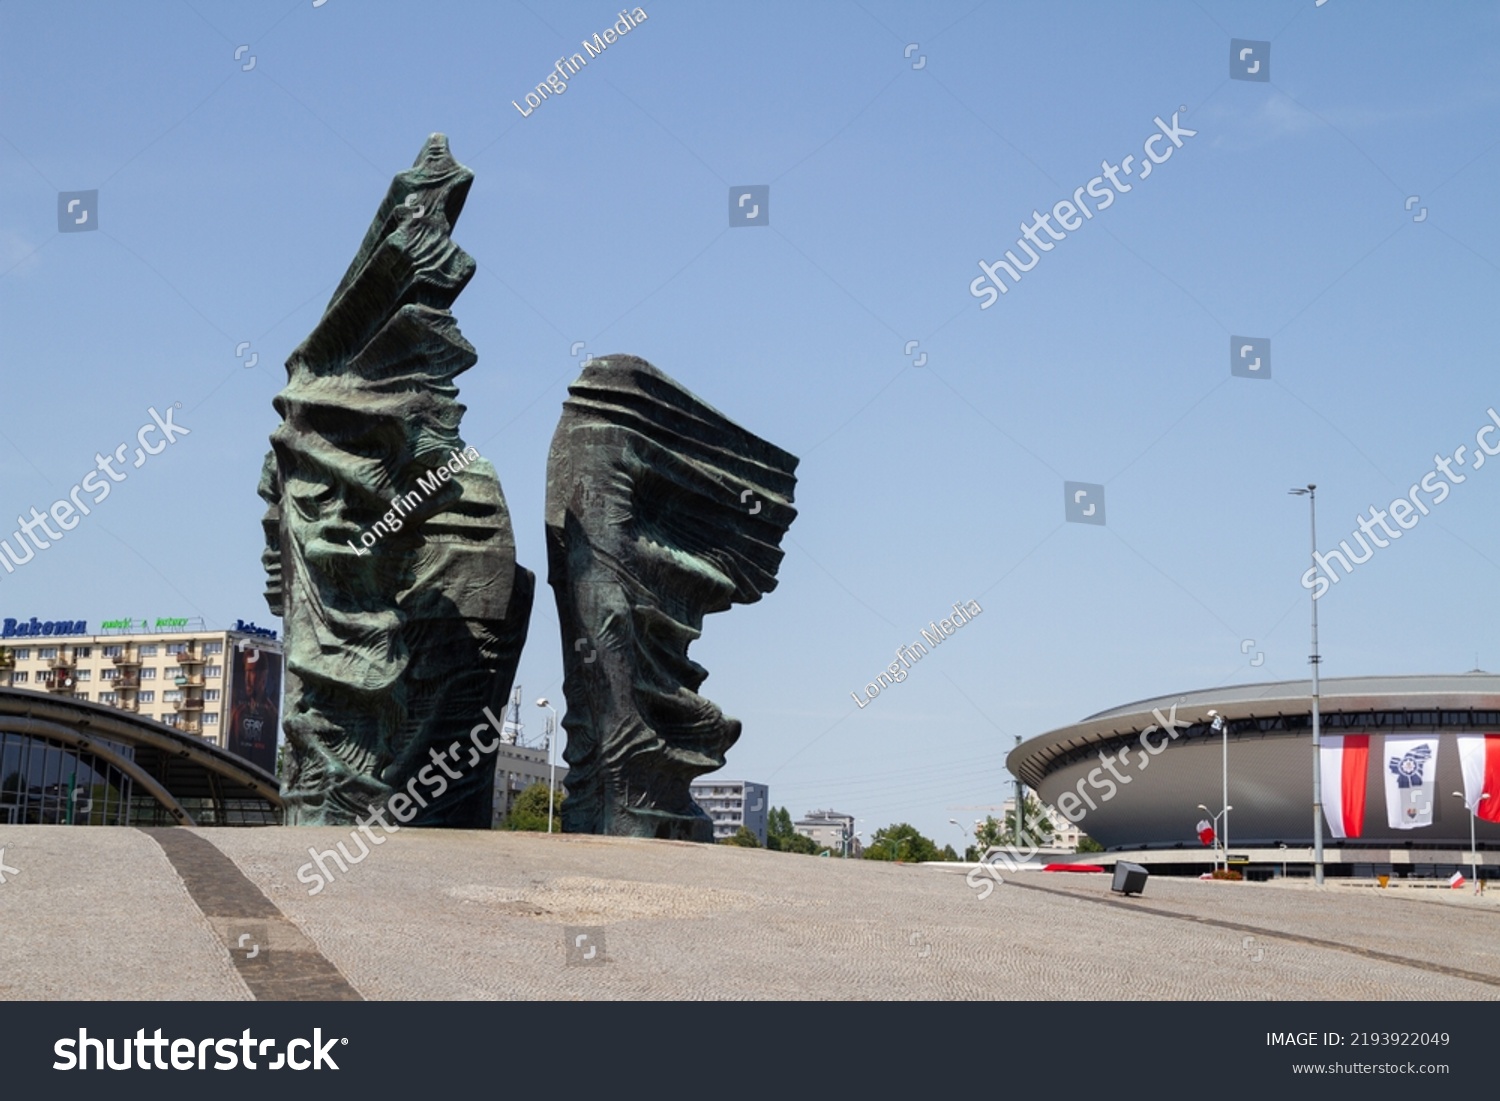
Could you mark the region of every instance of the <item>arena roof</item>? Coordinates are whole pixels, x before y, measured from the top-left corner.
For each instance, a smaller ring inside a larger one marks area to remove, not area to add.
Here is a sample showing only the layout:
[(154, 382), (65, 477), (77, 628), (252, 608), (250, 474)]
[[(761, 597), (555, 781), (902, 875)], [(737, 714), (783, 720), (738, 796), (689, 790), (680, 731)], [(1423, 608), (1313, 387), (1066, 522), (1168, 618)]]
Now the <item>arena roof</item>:
[[(1157, 712), (1166, 717), (1186, 721), (1195, 728), (1184, 732), (1188, 737), (1201, 736), (1209, 721), (1208, 710), (1217, 710), (1234, 728), (1235, 723), (1310, 716), (1312, 681), (1308, 679), (1202, 689), (1137, 701), (1112, 708), (1023, 742), (1007, 756), (1007, 768), (1034, 789), (1055, 763), (1114, 738), (1134, 735), (1158, 722)], [(1477, 670), (1468, 673), (1326, 678), (1320, 681), (1320, 711), (1326, 720), (1325, 729), (1338, 729), (1340, 716), (1359, 716), (1365, 726), (1380, 726), (1375, 714), (1402, 712), (1433, 717), (1419, 725), (1463, 725), (1471, 718), (1477, 725), (1500, 726), (1500, 675)]]

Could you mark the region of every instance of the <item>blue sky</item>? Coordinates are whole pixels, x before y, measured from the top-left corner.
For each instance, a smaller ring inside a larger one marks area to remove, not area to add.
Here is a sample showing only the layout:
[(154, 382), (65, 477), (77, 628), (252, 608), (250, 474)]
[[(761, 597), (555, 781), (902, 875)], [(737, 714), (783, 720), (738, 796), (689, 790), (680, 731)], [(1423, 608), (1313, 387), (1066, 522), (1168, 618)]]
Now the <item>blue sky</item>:
[[(454, 235), (481, 269), (453, 310), (481, 362), (461, 379), (465, 436), (500, 470), (524, 566), (545, 575), (542, 506), (547, 445), (578, 362), (571, 349), (641, 354), (748, 428), (803, 459), (780, 588), (759, 604), (709, 618), (692, 655), (712, 673), (702, 691), (745, 725), (725, 773), (769, 783), (775, 805), (848, 810), (873, 829), (905, 819), (942, 841), (1008, 793), (1003, 757), (1015, 741), (1150, 694), (1306, 674), (1308, 509), (1287, 487), (1317, 482), (1321, 546), (1328, 548), (1473, 438), (1500, 400), (1491, 327), (1500, 268), (1500, 226), (1492, 198), (1500, 165), (1500, 9), (1492, 5), (1294, 0), (1229, 3), (646, 3), (647, 18), (525, 118), (513, 105), (620, 10), (598, 3), (2, 3), (0, 10), (0, 348), (5, 380), (0, 517), (45, 508), (166, 405), (191, 433), (142, 465), (66, 537), (0, 582), (0, 615), (49, 619), (184, 615), (270, 622), (261, 595), (258, 477), (287, 355), (314, 326), (394, 173), (409, 166), (429, 132), (441, 131), (478, 178)], [(1326, 676), (1500, 668), (1488, 598), (1500, 577), (1500, 463), (1478, 471), (1320, 601)], [(1197, 135), (1061, 242), (988, 310), (968, 290), (979, 265), (1015, 248), (1021, 225), (1133, 153), (1175, 112)], [(862, 710), (853, 699), (929, 621), (973, 599), (983, 613)], [(550, 589), (541, 587), (519, 676), (529, 698), (560, 695), (560, 647)], [(1065, 523), (1064, 481), (1104, 485), (1107, 524)], [(1237, 335), (1271, 340), (1270, 379), (1231, 377), (1230, 343)], [(1230, 79), (1230, 39), (1270, 41), (1270, 81)], [(730, 189), (769, 184), (769, 226), (729, 227)], [(58, 232), (58, 192), (97, 190), (96, 231)]]

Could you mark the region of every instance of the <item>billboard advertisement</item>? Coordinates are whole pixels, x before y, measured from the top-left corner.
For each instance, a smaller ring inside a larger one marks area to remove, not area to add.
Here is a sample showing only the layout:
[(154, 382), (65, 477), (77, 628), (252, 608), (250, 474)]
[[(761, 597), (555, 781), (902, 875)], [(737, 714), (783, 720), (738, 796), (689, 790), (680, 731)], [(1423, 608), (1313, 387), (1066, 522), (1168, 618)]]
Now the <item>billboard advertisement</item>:
[(258, 649), (246, 639), (231, 650), (231, 671), (229, 723), (225, 745), (229, 751), (275, 774), (282, 684), (282, 654), (270, 649)]

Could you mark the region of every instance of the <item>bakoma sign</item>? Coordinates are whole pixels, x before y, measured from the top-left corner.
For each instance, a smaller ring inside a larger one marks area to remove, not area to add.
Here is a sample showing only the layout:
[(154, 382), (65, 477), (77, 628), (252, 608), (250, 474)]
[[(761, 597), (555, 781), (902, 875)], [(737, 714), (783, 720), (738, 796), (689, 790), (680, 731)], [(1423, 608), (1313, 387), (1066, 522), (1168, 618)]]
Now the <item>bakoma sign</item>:
[(78, 636), (87, 634), (87, 621), (41, 621), (34, 617), (28, 621), (6, 618), (0, 624), (0, 637), (7, 638), (61, 636)]

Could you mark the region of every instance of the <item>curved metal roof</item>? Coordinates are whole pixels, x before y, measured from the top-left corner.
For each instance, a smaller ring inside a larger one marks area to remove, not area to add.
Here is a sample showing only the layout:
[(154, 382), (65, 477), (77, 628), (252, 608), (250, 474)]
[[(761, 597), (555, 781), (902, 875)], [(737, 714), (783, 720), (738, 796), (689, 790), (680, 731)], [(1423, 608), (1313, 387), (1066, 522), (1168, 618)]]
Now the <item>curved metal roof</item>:
[[(278, 779), (260, 767), (198, 737), (108, 705), (18, 688), (0, 688), (0, 729), (37, 736), (91, 752), (123, 769), (182, 825), (197, 824), (182, 802), (204, 800), (219, 804), (231, 801), (262, 800), (277, 812), (283, 807)], [(98, 739), (128, 746), (133, 750), (133, 761), (124, 761)]]
[[(1005, 761), (1011, 773), (1036, 788), (1052, 763), (1090, 745), (1137, 733), (1158, 722), (1157, 714), (1196, 725), (1209, 723), (1208, 710), (1217, 710), (1228, 721), (1311, 714), (1311, 679), (1209, 688), (1162, 696), (1121, 705), (1027, 740), (1012, 750)], [(1327, 678), (1320, 680), (1320, 710), (1324, 715), (1384, 711), (1500, 711), (1500, 675), (1477, 671), (1460, 674), (1410, 675)]]

